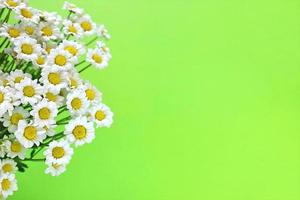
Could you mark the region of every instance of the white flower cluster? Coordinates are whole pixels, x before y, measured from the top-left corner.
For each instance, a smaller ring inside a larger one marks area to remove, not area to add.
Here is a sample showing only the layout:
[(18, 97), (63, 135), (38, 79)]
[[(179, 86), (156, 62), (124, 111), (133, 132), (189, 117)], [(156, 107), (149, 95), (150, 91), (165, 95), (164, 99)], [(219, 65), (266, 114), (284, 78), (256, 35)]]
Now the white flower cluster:
[[(0, 199), (5, 199), (17, 189), (15, 171), (24, 171), (27, 166), (26, 161), (43, 161), (47, 166), (46, 173), (56, 176), (64, 172), (73, 154), (73, 148), (89, 143), (95, 138), (95, 127), (110, 127), (113, 120), (113, 114), (108, 106), (102, 103), (102, 94), (92, 85), (87, 81), (80, 79), (80, 73), (93, 66), (99, 69), (106, 68), (111, 58), (110, 50), (104, 42), (111, 38), (103, 25), (96, 25), (83, 10), (72, 4), (65, 2), (63, 9), (67, 10), (68, 14), (65, 19), (53, 12), (41, 11), (28, 6), (27, 1), (23, 0), (0, 0)], [(35, 156), (42, 156), (40, 159)]]

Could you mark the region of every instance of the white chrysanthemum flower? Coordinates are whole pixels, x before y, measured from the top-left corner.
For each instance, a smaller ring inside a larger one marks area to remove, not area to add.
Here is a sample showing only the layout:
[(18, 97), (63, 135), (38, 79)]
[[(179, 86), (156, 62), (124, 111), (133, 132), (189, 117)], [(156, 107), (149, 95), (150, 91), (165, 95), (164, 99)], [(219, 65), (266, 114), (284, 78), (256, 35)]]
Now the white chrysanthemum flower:
[(49, 101), (49, 102), (53, 102), (58, 106), (56, 107), (62, 106), (64, 101), (64, 97), (60, 95), (60, 90), (53, 88), (49, 88), (45, 89), (45, 94), (44, 92), (43, 97)]
[(90, 16), (88, 15), (84, 15), (80, 17), (75, 20), (80, 26), (85, 36), (86, 35), (91, 35), (95, 33), (97, 28), (96, 24), (92, 21)]
[(45, 131), (44, 129), (40, 127), (40, 125), (35, 124), (31, 121), (28, 123), (24, 120), (19, 121), (17, 132), (16, 130), (15, 135), (19, 142), (26, 148), (30, 148), (34, 145), (35, 145), (39, 146), (42, 141), (46, 138)]
[(22, 34), (22, 32), (20, 24), (16, 24), (12, 25), (8, 24), (3, 24), (0, 28), (0, 36), (10, 38), (8, 39), (13, 40), (21, 36)]
[(66, 87), (68, 83), (67, 82), (67, 76), (66, 72), (63, 71), (56, 68), (46, 67), (44, 69), (43, 67), (41, 74), (41, 78), (38, 80), (41, 82), (46, 86), (49, 88), (54, 88), (58, 90), (59, 90)]
[(12, 93), (10, 92), (8, 88), (4, 88), (3, 86), (0, 86), (0, 117), (2, 117), (4, 113), (9, 112), (7, 113), (11, 113), (13, 109), (12, 99), (11, 97)]
[(13, 86), (16, 84), (18, 84), (26, 77), (31, 79), (32, 77), (32, 75), (28, 73), (24, 73), (22, 70), (18, 70), (18, 69), (16, 70), (11, 72), (9, 76), (7, 77), (7, 81), (8, 80), (10, 85)]
[(85, 95), (87, 99), (90, 103), (92, 105), (98, 104), (98, 103), (102, 101), (102, 93), (97, 90), (95, 86), (92, 85), (88, 82), (86, 82), (78, 88), (83, 91), (84, 91)]
[(0, 175), (0, 193), (3, 197), (4, 199), (13, 194), (13, 192), (17, 190), (17, 182), (14, 174), (10, 174), (6, 173)]
[(55, 67), (61, 70), (66, 70), (64, 71), (71, 69), (74, 65), (77, 59), (72, 56), (69, 52), (58, 48), (54, 49), (52, 49), (48, 57), (48, 60), (47, 65), (53, 67)]
[(33, 116), (35, 123), (39, 124), (39, 125), (44, 127), (44, 126), (48, 127), (48, 126), (56, 123), (55, 118), (57, 116), (58, 110), (56, 104), (52, 102), (50, 102), (45, 99), (44, 99), (32, 107), (34, 109), (29, 113)]
[(63, 29), (64, 33), (68, 35), (72, 35), (76, 38), (78, 38), (82, 37), (83, 33), (83, 31), (79, 23), (73, 22), (70, 20), (67, 20), (63, 21), (63, 26), (64, 24)]
[(56, 25), (46, 22), (42, 22), (40, 23), (39, 24), (37, 33), (43, 40), (47, 41), (51, 40), (55, 40), (61, 38), (62, 36), (60, 32), (58, 27)]
[(22, 3), (15, 9), (16, 17), (18, 19), (25, 22), (25, 23), (29, 22), (38, 23), (40, 18), (39, 14), (36, 9), (29, 7)]
[(46, 66), (47, 56), (45, 51), (45, 53), (41, 53), (43, 52), (43, 48), (39, 55), (37, 55), (37, 58), (32, 61), (35, 67), (36, 66), (40, 67), (42, 68)]
[(19, 121), (22, 120), (27, 119), (30, 115), (28, 111), (22, 107), (15, 107), (11, 114), (10, 115), (7, 111), (4, 115), (2, 119), (0, 119), (0, 121), (3, 121), (3, 125), (4, 127), (8, 127), (8, 131), (11, 133), (14, 133), (17, 129)]
[(86, 143), (90, 143), (95, 137), (95, 133), (93, 125), (93, 122), (88, 122), (86, 117), (77, 117), (69, 122), (65, 127), (65, 132), (67, 140), (71, 143), (74, 143), (76, 147), (77, 146), (80, 146)]
[(0, 76), (0, 86), (6, 87), (9, 86), (8, 74), (6, 73), (1, 73)]
[(90, 116), (91, 120), (95, 122), (98, 128), (99, 127), (110, 127), (113, 121), (113, 114), (110, 109), (109, 107), (104, 104), (99, 104), (98, 106), (92, 107), (91, 111), (90, 112)]
[(64, 40), (58, 47), (59, 48), (69, 52), (71, 55), (77, 58), (85, 53), (85, 49), (83, 45), (77, 42), (73, 41)]
[(36, 32), (36, 31), (38, 27), (36, 23), (28, 22), (23, 22), (25, 23), (21, 23), (20, 26), (23, 33), (28, 34), (26, 35), (33, 37), (31, 36), (35, 36)]
[(44, 154), (46, 158), (46, 163), (49, 164), (53, 163), (56, 164), (68, 164), (73, 154), (73, 150), (70, 146), (70, 144), (65, 140), (61, 140), (63, 141), (52, 141), (49, 145), (49, 146), (44, 153)]
[(20, 3), (24, 3), (23, 2), (22, 0), (3, 0), (4, 5), (9, 8), (13, 9), (22, 4)]
[(36, 40), (27, 36), (21, 36), (14, 40), (14, 50), (17, 54), (17, 58), (31, 61), (37, 58), (37, 56), (41, 50), (41, 48), (40, 44), (38, 44)]
[(84, 10), (78, 7), (74, 4), (68, 2), (64, 2), (63, 9), (67, 10), (74, 13), (78, 15), (80, 15), (84, 14)]
[(101, 50), (103, 53), (104, 54), (106, 55), (109, 60), (112, 58), (110, 51), (110, 50), (106, 45), (104, 42), (100, 41), (99, 40), (96, 44), (97, 48)]
[(98, 49), (88, 49), (87, 56), (86, 60), (95, 66), (96, 68), (101, 69), (102, 69), (108, 66), (108, 64), (109, 58), (101, 51), (103, 50), (96, 48)]
[(17, 171), (17, 165), (16, 167), (17, 163), (14, 160), (10, 159), (3, 159), (5, 160), (1, 160), (0, 165), (0, 169), (2, 174), (7, 173), (13, 174), (14, 173)]
[(111, 38), (110, 34), (109, 34), (107, 29), (106, 29), (104, 25), (99, 25), (101, 26), (97, 27), (96, 34), (100, 37), (102, 37), (108, 40)]
[(89, 103), (84, 93), (80, 90), (75, 90), (73, 91), (67, 95), (67, 99), (66, 103), (67, 107), (71, 114), (76, 115), (84, 115), (87, 111), (87, 109), (89, 105)]
[(48, 167), (46, 168), (45, 173), (47, 174), (51, 174), (53, 176), (58, 176), (64, 172), (66, 171), (66, 164), (49, 163), (48, 164), (46, 163)]
[(24, 158), (25, 160), (26, 150), (18, 140), (14, 140), (10, 141), (11, 140), (7, 140), (6, 139), (5, 144), (7, 151), (7, 156), (11, 158), (13, 158), (17, 157), (23, 160)]
[(28, 103), (32, 105), (36, 104), (42, 98), (41, 96), (43, 93), (43, 87), (37, 83), (37, 80), (32, 80), (28, 78), (24, 78), (20, 83), (15, 86), (17, 91), (16, 92), (16, 97), (25, 105)]
[(75, 70), (70, 70), (68, 73), (67, 78), (68, 76), (68, 85), (70, 89), (75, 89), (79, 87), (82, 83), (82, 79), (80, 77), (79, 73)]

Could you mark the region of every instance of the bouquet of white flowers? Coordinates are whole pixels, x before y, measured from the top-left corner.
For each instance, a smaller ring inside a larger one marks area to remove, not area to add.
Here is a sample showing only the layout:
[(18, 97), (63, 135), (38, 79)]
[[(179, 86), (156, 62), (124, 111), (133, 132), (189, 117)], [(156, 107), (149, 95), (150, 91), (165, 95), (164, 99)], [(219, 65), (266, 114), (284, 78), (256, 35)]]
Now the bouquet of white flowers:
[[(112, 123), (113, 113), (102, 101), (102, 94), (92, 85), (88, 82), (80, 79), (80, 73), (93, 66), (99, 69), (106, 68), (111, 57), (110, 50), (103, 41), (111, 39), (104, 25), (97, 25), (92, 21), (90, 16), (81, 9), (74, 5), (66, 2), (63, 7), (68, 12), (65, 19), (54, 12), (41, 11), (28, 6), (26, 0), (0, 0), (0, 129), (0, 199), (5, 199), (18, 189), (14, 173), (18, 171), (23, 172), (27, 166), (27, 161), (43, 161), (47, 167), (45, 172), (55, 176), (64, 172), (73, 154), (73, 148), (91, 142), (95, 136), (94, 126), (99, 127), (109, 127)], [(43, 150), (44, 154), (37, 154)]]

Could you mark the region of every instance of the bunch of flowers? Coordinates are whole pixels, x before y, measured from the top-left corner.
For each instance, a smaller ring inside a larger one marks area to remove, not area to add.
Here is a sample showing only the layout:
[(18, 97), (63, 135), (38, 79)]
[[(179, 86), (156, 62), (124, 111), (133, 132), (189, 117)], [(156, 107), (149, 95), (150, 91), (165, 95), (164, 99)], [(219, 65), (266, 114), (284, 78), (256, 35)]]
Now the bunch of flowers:
[(0, 142), (0, 199), (5, 199), (17, 189), (15, 172), (19, 171), (23, 172), (27, 166), (26, 161), (43, 161), (46, 165), (46, 173), (56, 176), (64, 172), (71, 159), (74, 148), (91, 142), (95, 136), (95, 127), (111, 127), (113, 115), (109, 107), (102, 103), (102, 94), (92, 85), (88, 81), (80, 80), (80, 73), (93, 66), (99, 69), (106, 68), (111, 57), (110, 51), (104, 42), (111, 38), (104, 25), (97, 25), (92, 21), (90, 16), (81, 9), (74, 5), (66, 2), (63, 7), (68, 13), (64, 19), (55, 12), (41, 11), (28, 6), (27, 1), (23, 0), (0, 0)]

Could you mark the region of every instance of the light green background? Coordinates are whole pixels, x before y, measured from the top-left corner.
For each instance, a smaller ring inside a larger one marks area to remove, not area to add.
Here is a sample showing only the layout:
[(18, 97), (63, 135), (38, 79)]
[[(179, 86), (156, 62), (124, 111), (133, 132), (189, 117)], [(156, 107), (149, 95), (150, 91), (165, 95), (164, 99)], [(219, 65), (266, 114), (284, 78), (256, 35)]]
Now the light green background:
[[(113, 57), (110, 67), (102, 71), (91, 70), (83, 76), (94, 83), (104, 94), (104, 101), (115, 111), (115, 122), (112, 128), (98, 130), (96, 140), (90, 145), (77, 149), (67, 172), (60, 177), (54, 178), (43, 174), (44, 164), (32, 164), (26, 174), (18, 174), (19, 190), (11, 200), (189, 200), (300, 200), (300, 12), (300, 0), (72, 0), (90, 13), (95, 21), (106, 24), (112, 35), (110, 45)], [(29, 0), (32, 6), (53, 11), (58, 10), (64, 0)]]

